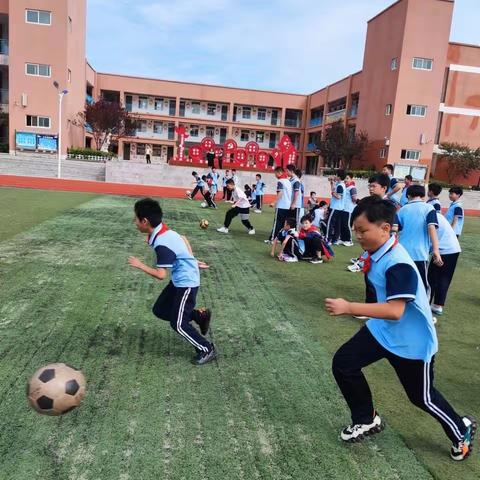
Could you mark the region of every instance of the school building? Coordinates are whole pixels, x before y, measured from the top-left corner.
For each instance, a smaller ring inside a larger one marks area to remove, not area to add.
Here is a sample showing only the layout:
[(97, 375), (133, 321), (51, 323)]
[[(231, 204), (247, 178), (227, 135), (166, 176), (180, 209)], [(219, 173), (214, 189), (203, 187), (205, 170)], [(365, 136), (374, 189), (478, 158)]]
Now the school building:
[[(204, 137), (211, 137), (220, 148), (227, 139), (233, 139), (240, 148), (253, 141), (264, 151), (271, 153), (283, 135), (288, 135), (298, 151), (298, 165), (308, 173), (316, 173), (323, 162), (315, 151), (318, 141), (332, 123), (340, 120), (350, 132), (366, 131), (371, 142), (368, 150), (354, 168), (378, 167), (387, 162), (398, 166), (398, 171), (420, 177), (428, 170), (438, 178), (445, 178), (445, 164), (437, 160), (438, 147), (441, 142), (457, 142), (480, 148), (480, 46), (450, 42), (450, 33), (454, 4), (454, 0), (399, 0), (370, 20), (368, 25), (362, 70), (308, 95), (263, 91), (145, 78), (98, 72), (85, 60), (86, 0), (0, 0), (0, 147), (12, 154), (19, 150), (54, 151), (58, 148), (59, 112), (61, 107), (62, 154), (69, 147), (91, 146), (91, 133), (75, 119), (86, 103), (102, 98), (120, 102), (141, 120), (134, 136), (120, 140), (117, 147), (119, 158), (133, 162), (145, 162), (146, 150), (151, 151), (152, 163), (172, 161), (179, 153), (176, 127), (184, 126), (187, 132), (186, 147), (198, 146)], [(477, 172), (461, 183), (477, 184)]]

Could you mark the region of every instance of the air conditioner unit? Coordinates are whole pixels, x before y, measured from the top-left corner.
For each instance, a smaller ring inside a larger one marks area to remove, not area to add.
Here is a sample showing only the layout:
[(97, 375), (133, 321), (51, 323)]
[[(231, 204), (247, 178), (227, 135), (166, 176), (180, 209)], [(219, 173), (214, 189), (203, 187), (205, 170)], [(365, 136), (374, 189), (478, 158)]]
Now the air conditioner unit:
[(427, 143), (427, 139), (425, 134), (423, 132), (420, 136), (420, 144), (423, 145)]
[(387, 137), (385, 137), (385, 145), (388, 146), (390, 145), (390, 139)]
[(28, 97), (26, 93), (22, 93), (21, 98), (21, 103), (22, 107), (27, 107), (28, 103)]

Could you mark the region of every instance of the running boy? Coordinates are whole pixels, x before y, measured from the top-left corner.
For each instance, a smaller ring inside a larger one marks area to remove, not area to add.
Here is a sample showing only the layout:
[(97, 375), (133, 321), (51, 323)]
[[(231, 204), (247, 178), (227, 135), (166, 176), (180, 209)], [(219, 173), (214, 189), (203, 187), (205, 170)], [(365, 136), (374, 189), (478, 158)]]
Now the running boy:
[(460, 187), (452, 187), (449, 191), (449, 198), (452, 203), (451, 203), (445, 216), (451, 225), (458, 238), (461, 235), (463, 227), (464, 221), (464, 211), (460, 198), (463, 194), (463, 189)]
[(217, 207), (215, 203), (212, 198), (212, 194), (211, 191), (212, 187), (212, 183), (208, 181), (208, 177), (204, 174), (202, 177), (203, 184), (202, 189), (202, 193), (206, 203), (201, 205), (203, 206), (201, 207), (208, 208), (212, 208), (216, 209)]
[(335, 353), (332, 366), (333, 374), (351, 412), (352, 424), (342, 430), (341, 439), (347, 442), (361, 441), (365, 436), (380, 432), (385, 426), (374, 407), (370, 388), (361, 369), (385, 357), (394, 369), (411, 402), (428, 413), (440, 423), (452, 443), (451, 456), (454, 460), (464, 460), (471, 452), (477, 425), (472, 417), (461, 417), (433, 386), (433, 372), (434, 358), (438, 345), (428, 299), (417, 269), (406, 251), (391, 234), (396, 208), (391, 203), (376, 197), (367, 197), (360, 201), (353, 213), (354, 228), (359, 243), (368, 253), (365, 271), (376, 297), (374, 303), (353, 303), (341, 298), (324, 300), (329, 315), (354, 315), (371, 317), (364, 326)]
[(193, 200), (198, 192), (200, 192), (203, 196), (203, 187), (205, 186), (205, 182), (204, 181), (196, 171), (193, 171), (191, 175), (194, 177), (195, 181), (195, 185), (196, 185), (194, 189), (191, 193), (186, 194), (189, 199)]
[[(169, 321), (172, 329), (184, 338), (195, 348), (197, 355), (193, 362), (197, 365), (203, 365), (215, 359), (217, 355), (216, 347), (204, 337), (208, 331), (212, 313), (207, 309), (195, 309), (196, 298), (200, 283), (199, 267), (200, 263), (195, 258), (187, 238), (169, 229), (162, 221), (163, 213), (158, 201), (148, 198), (136, 202), (134, 208), (135, 215), (134, 222), (138, 230), (147, 235), (148, 244), (153, 248), (156, 254), (156, 268), (149, 267), (133, 256), (129, 257), (128, 262), (131, 266), (140, 270), (159, 280), (164, 280), (167, 275), (167, 269), (171, 269), (171, 279), (158, 298), (153, 307), (153, 314), (162, 320)], [(193, 320), (200, 328), (200, 333), (190, 324)]]
[(218, 233), (229, 234), (229, 227), (233, 218), (239, 215), (242, 223), (248, 230), (248, 235), (255, 235), (255, 230), (249, 220), (249, 215), (250, 203), (244, 191), (242, 189), (235, 185), (233, 178), (226, 181), (227, 189), (231, 192), (231, 196), (233, 203), (233, 205), (231, 209), (227, 211), (223, 226), (217, 229)]
[(255, 195), (255, 208), (254, 212), (258, 214), (263, 212), (262, 211), (263, 203), (263, 198), (265, 190), (265, 184), (262, 180), (261, 174), (256, 174)]

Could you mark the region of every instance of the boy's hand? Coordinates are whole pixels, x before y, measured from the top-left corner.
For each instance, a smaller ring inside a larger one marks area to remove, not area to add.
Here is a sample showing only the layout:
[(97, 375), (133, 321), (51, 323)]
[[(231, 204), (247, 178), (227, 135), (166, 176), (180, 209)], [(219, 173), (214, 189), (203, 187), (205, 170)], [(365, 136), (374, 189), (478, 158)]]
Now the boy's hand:
[(350, 314), (350, 302), (340, 298), (335, 299), (327, 298), (325, 300), (325, 307), (328, 313), (332, 316)]
[(141, 269), (144, 265), (139, 259), (133, 256), (128, 257), (128, 261), (129, 265), (135, 268)]
[(434, 264), (440, 267), (441, 267), (445, 264), (444, 263), (439, 252), (434, 252), (432, 257), (433, 259)]
[(198, 260), (197, 261), (199, 269), (206, 269), (210, 268), (208, 264), (202, 261)]

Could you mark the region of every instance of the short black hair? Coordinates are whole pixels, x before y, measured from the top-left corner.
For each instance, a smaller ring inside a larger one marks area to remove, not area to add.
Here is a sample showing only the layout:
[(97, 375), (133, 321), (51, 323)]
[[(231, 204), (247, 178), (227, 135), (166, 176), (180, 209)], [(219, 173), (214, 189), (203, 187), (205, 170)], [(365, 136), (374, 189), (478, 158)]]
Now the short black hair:
[(351, 172), (347, 172), (346, 171), (345, 176), (349, 176), (349, 177), (353, 178), (352, 173)]
[(313, 220), (311, 215), (309, 214), (305, 214), (307, 215), (302, 216), (300, 220), (300, 223), (303, 223), (305, 221), (313, 222), (311, 221)]
[(301, 178), (303, 174), (301, 169), (297, 168), (295, 171), (295, 175), (296, 174), (298, 178)]
[(412, 175), (407, 175), (403, 178), (405, 178), (405, 180), (413, 181), (413, 179)]
[(315, 191), (311, 191), (310, 194), (311, 195), (309, 196), (316, 195), (316, 192)]
[(231, 178), (227, 180), (226, 183), (228, 185), (235, 185), (235, 183), (233, 179)]
[(294, 218), (287, 218), (284, 220), (284, 224), (285, 223), (291, 227), (296, 227), (296, 219)]
[(454, 193), (460, 196), (464, 195), (463, 194), (463, 189), (461, 187), (457, 186), (450, 188), (449, 193)]
[(196, 176), (197, 174), (197, 172), (196, 171), (192, 171), (192, 175)]
[(441, 191), (442, 191), (442, 187), (440, 184), (436, 183), (432, 183), (428, 185), (428, 191), (431, 192), (436, 196), (440, 195)]
[(323, 207), (327, 205), (327, 202), (322, 200), (323, 201), (320, 201), (318, 205), (319, 207)]
[(390, 185), (390, 178), (385, 174), (376, 174), (369, 178), (368, 182), (369, 184), (374, 183), (376, 183), (385, 188), (388, 189)]
[(245, 184), (244, 187), (244, 189), (250, 189), (250, 185), (249, 184)]
[(262, 177), (261, 174), (257, 173), (256, 176), (257, 177), (261, 178)]
[(207, 176), (206, 175), (202, 175), (201, 179), (205, 181), (206, 179), (207, 181)]
[(422, 185), (412, 185), (407, 188), (406, 194), (410, 198), (423, 197), (425, 197), (425, 187)]
[(338, 170), (337, 175), (342, 181), (345, 179), (346, 175), (345, 171), (343, 170)]
[(296, 169), (296, 166), (293, 164), (289, 164), (286, 166), (286, 170), (288, 170), (295, 173)]
[(383, 168), (387, 168), (393, 175), (394, 170), (394, 166), (391, 164), (387, 164), (383, 165)]
[(355, 221), (360, 215), (364, 214), (369, 222), (378, 224), (384, 222), (388, 223), (392, 225), (395, 223), (396, 207), (391, 201), (385, 200), (376, 195), (366, 197), (360, 200), (352, 213), (352, 221)]
[(162, 221), (163, 216), (163, 212), (158, 201), (154, 200), (150, 198), (144, 198), (137, 201), (134, 206), (134, 210), (136, 217), (140, 220), (147, 219), (153, 228), (157, 227)]

